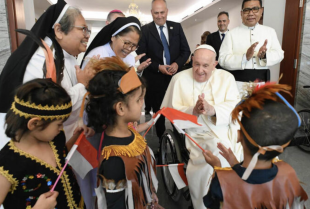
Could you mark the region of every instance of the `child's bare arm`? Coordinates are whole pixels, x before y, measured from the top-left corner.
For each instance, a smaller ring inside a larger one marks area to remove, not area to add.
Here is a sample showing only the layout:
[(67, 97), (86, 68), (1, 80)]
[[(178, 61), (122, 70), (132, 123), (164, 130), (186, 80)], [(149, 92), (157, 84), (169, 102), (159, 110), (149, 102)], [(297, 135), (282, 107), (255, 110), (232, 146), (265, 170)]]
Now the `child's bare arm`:
[(206, 149), (203, 153), (204, 156), (207, 163), (209, 164), (213, 167), (221, 167), (221, 163), (218, 157), (214, 155), (213, 154), (211, 151), (207, 150)]
[(143, 123), (136, 126), (137, 133), (138, 132), (140, 133), (147, 130), (148, 129), (150, 125), (149, 126), (148, 122), (144, 123)]
[(220, 153), (227, 161), (230, 165), (232, 168), (235, 165), (239, 163), (239, 162), (230, 148), (227, 149), (222, 143), (218, 143), (217, 146), (220, 151)]
[(0, 204), (1, 206), (4, 201), (11, 187), (11, 183), (3, 176), (0, 173), (0, 189), (1, 187), (0, 192)]

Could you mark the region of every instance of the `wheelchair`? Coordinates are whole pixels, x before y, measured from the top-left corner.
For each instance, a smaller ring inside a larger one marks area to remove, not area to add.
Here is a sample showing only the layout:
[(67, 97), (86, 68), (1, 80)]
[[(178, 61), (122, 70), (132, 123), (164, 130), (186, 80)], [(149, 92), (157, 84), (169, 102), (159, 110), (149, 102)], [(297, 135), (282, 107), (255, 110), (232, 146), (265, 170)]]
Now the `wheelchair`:
[[(173, 130), (169, 129), (166, 130), (161, 138), (160, 149), (160, 157), (159, 155), (160, 160), (163, 165), (172, 164), (185, 163), (184, 173), (186, 173), (186, 166), (188, 162), (189, 158), (189, 153), (185, 145), (185, 135), (181, 134), (173, 127)], [(175, 184), (169, 171), (168, 167), (164, 167), (161, 169), (162, 173), (163, 182), (167, 193), (176, 203), (180, 199), (181, 195), (188, 201), (190, 201), (190, 196), (188, 187), (182, 188), (180, 191)]]

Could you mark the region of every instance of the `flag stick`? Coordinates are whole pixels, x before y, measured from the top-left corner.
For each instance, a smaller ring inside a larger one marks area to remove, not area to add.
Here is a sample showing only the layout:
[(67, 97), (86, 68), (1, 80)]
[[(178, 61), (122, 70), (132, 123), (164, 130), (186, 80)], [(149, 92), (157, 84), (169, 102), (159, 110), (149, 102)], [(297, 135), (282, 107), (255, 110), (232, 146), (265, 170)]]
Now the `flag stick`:
[(59, 175), (53, 186), (51, 190), (51, 192), (53, 192), (57, 184), (65, 169), (69, 161), (70, 160), (67, 160)]
[[(167, 164), (165, 165), (156, 165), (156, 167), (168, 167), (169, 165), (173, 165), (171, 164)], [(181, 164), (176, 164), (179, 166), (184, 166), (184, 163), (179, 163)]]
[(161, 115), (162, 114), (158, 114), (154, 119), (152, 123), (145, 133), (144, 133), (143, 137), (144, 139), (146, 135), (153, 125), (156, 123), (158, 119)]
[(172, 122), (175, 127), (179, 133), (186, 135), (190, 140), (194, 143), (203, 151), (205, 151), (196, 141), (185, 132), (181, 129), (172, 121), (169, 122)]
[(191, 137), (186, 133), (184, 134), (194, 143), (203, 151), (206, 151), (193, 139), (191, 138), (193, 137)]
[(84, 133), (82, 132), (73, 146), (68, 154), (66, 158), (66, 162), (60, 173), (53, 186), (51, 190), (51, 192), (53, 192), (56, 186), (64, 171), (67, 166), (68, 163), (73, 155), (73, 154), (76, 150), (78, 146), (78, 145), (83, 137), (84, 137)]

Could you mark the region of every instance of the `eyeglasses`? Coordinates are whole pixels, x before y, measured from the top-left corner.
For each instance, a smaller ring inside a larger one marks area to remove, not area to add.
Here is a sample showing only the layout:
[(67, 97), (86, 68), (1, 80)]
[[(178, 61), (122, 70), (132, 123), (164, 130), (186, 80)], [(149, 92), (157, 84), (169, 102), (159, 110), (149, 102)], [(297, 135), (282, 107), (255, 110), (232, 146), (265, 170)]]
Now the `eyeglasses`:
[(89, 34), (89, 37), (91, 33), (91, 29), (90, 31), (87, 26), (73, 26), (80, 29), (82, 29), (84, 36), (88, 36)]
[(123, 42), (124, 43), (123, 48), (126, 49), (131, 49), (129, 50), (133, 51), (137, 50), (139, 46), (132, 43), (128, 41), (124, 41), (119, 35), (118, 38), (120, 38)]
[(261, 8), (259, 7), (254, 7), (252, 8), (245, 8), (242, 10), (244, 14), (249, 14), (252, 10), (253, 12), (254, 13), (258, 13)]

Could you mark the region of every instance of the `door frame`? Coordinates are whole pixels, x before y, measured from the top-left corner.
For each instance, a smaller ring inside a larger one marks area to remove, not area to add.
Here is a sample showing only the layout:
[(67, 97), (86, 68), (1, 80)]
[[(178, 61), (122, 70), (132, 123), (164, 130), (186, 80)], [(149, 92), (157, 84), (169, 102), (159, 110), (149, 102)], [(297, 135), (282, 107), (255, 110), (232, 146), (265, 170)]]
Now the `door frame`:
[(6, 0), (7, 8), (9, 31), (10, 35), (11, 49), (12, 54), (22, 42), (25, 38), (25, 35), (16, 32), (15, 30), (19, 28), (24, 29), (25, 27), (25, 19), (24, 4), (24, 0)]
[(293, 105), (295, 100), (297, 85), (298, 68), (300, 59), (301, 35), (303, 27), (304, 16), (304, 12), (305, 0), (286, 0), (285, 18), (284, 21), (283, 35), (282, 48), (285, 52), (284, 57), (280, 65), (280, 78), (282, 74), (282, 79), (278, 82), (281, 84), (286, 84), (292, 87), (291, 92), (291, 96), (284, 93), (284, 97)]

